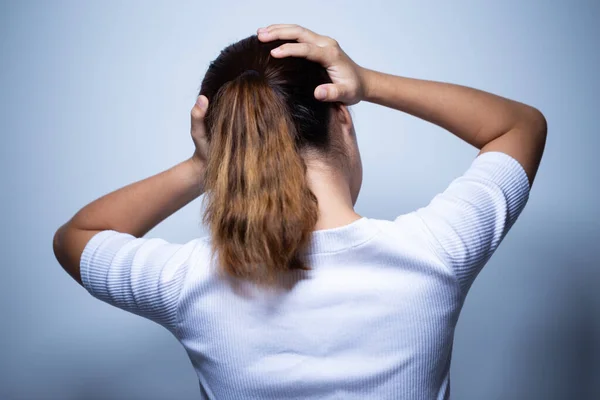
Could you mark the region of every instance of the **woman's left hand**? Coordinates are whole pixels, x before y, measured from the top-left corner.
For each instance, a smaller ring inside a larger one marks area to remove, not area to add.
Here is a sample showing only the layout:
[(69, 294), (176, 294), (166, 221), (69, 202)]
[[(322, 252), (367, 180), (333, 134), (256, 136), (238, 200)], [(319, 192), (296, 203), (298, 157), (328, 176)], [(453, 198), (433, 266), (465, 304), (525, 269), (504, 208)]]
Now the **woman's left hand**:
[(208, 105), (208, 97), (201, 95), (197, 98), (196, 102), (191, 111), (191, 136), (196, 148), (194, 153), (192, 159), (200, 164), (206, 164), (208, 160), (208, 143), (206, 137), (206, 129), (204, 119)]

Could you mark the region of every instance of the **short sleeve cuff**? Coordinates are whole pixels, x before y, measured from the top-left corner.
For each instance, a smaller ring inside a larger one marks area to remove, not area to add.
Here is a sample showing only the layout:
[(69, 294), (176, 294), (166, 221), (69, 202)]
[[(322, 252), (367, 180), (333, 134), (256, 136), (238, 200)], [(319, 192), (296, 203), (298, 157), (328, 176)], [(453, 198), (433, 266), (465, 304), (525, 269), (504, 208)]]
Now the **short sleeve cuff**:
[[(108, 272), (113, 259), (116, 254), (125, 242), (131, 238), (135, 238), (131, 235), (112, 230), (104, 230), (95, 234), (88, 242), (84, 248), (81, 256), (80, 267), (80, 273), (83, 287), (92, 295), (99, 298), (108, 298), (108, 293), (106, 285)], [(120, 235), (126, 240), (115, 240), (115, 237)], [(96, 251), (102, 248), (102, 251)]]
[(529, 181), (526, 172), (520, 163), (513, 157), (503, 152), (492, 151), (485, 152), (475, 158), (465, 176), (481, 178), (491, 181), (499, 187), (503, 192), (507, 202), (509, 217), (517, 216), (521, 212), (528, 200), (530, 189)]

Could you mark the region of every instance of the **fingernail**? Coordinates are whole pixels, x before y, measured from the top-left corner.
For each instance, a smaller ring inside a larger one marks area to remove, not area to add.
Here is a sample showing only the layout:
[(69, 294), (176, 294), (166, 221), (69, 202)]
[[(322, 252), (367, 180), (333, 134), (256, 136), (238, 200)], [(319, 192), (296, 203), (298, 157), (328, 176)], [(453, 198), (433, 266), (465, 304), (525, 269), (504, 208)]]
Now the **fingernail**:
[(324, 99), (326, 96), (326, 90), (323, 88), (319, 88), (318, 90), (317, 88), (315, 95), (317, 99)]
[(271, 50), (272, 53), (277, 53), (281, 52), (281, 48), (278, 47)]
[(262, 33), (267, 32), (267, 29), (266, 28), (262, 28), (262, 27), (258, 29), (258, 33)]

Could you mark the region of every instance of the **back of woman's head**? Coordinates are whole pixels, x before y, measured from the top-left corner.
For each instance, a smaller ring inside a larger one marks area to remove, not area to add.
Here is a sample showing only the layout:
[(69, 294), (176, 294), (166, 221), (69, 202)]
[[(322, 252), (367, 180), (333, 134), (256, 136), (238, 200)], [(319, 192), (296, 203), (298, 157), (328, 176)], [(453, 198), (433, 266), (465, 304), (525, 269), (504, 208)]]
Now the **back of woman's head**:
[(253, 35), (225, 48), (210, 65), (201, 86), (200, 92), (210, 100), (205, 119), (210, 154), (205, 172), (206, 208), (203, 222), (210, 227), (213, 254), (217, 254), (220, 271), (227, 275), (246, 278), (261, 284), (272, 283), (280, 271), (295, 269), (310, 269), (303, 254), (308, 245), (319, 215), (317, 199), (308, 187), (304, 154), (308, 152), (326, 157), (336, 154), (343, 157), (343, 149), (329, 133), (332, 104), (315, 100), (314, 90), (318, 85), (331, 82), (326, 70), (320, 65), (306, 59), (291, 57), (277, 59), (270, 56), (270, 50), (288, 41), (261, 42)]

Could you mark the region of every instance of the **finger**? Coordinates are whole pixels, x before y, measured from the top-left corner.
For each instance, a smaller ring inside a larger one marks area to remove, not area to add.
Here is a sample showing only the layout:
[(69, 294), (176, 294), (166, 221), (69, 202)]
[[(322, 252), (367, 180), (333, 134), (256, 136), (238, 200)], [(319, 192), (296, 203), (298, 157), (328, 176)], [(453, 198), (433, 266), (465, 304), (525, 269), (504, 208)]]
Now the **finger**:
[(297, 25), (289, 26), (269, 29), (262, 31), (258, 34), (258, 38), (262, 41), (283, 40), (296, 40), (299, 42), (304, 42), (317, 44), (323, 42), (323, 37), (308, 29)]
[(341, 85), (337, 84), (324, 84), (316, 87), (314, 93), (315, 98), (322, 101), (341, 101), (346, 92), (345, 88)]
[(285, 27), (289, 27), (300, 26), (297, 24), (272, 24), (268, 26), (265, 28), (269, 30), (271, 29)]
[(266, 27), (262, 27), (257, 30), (257, 32), (259, 32), (263, 30), (267, 30), (266, 31), (276, 28), (286, 27), (290, 27), (297, 26), (297, 24), (272, 24)]
[(302, 26), (295, 24), (273, 24), (266, 27), (258, 28), (257, 33), (265, 32), (269, 32), (274, 30), (284, 28), (298, 30), (296, 31), (308, 30), (308, 29)]
[(196, 120), (200, 120), (204, 118), (208, 105), (208, 99), (205, 95), (201, 95), (197, 97), (196, 102), (191, 111), (191, 113), (192, 119)]
[(281, 58), (290, 56), (306, 58), (306, 59), (320, 63), (326, 68), (330, 65), (331, 61), (327, 56), (327, 54), (323, 48), (309, 43), (286, 43), (272, 50), (271, 55), (276, 58)]
[(306, 28), (300, 26), (294, 25), (286, 26), (268, 29), (262, 33), (265, 34), (270, 38), (280, 39), (285, 40), (287, 39), (296, 40), (300, 42), (316, 42), (320, 36), (314, 32)]

